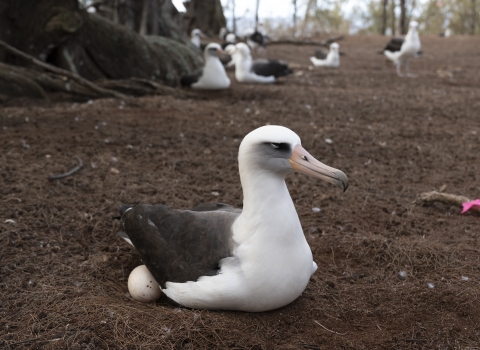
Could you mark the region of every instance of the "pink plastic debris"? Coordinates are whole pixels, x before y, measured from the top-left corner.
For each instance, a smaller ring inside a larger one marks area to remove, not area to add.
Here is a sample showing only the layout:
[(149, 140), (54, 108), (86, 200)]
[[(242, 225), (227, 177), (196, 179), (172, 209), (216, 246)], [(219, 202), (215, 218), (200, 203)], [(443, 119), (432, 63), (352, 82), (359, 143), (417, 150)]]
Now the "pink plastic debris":
[(461, 213), (462, 214), (473, 208), (479, 210), (480, 210), (480, 199), (479, 199), (468, 202), (464, 202), (463, 205), (462, 203), (463, 209)]

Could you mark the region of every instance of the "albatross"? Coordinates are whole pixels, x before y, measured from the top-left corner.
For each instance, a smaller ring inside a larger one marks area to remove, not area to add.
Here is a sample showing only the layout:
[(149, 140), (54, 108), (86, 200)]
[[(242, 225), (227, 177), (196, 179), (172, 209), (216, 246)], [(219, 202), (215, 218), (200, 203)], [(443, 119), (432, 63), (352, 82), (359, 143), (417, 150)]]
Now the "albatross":
[(232, 56), (232, 60), (226, 65), (235, 65), (235, 76), (237, 81), (241, 83), (264, 83), (262, 84), (274, 83), (278, 77), (285, 76), (292, 73), (287, 64), (284, 63), (277, 60), (273, 60), (261, 59), (253, 60), (250, 52), (250, 48), (244, 43), (239, 43), (235, 45), (228, 45), (226, 49), (227, 53)]
[(329, 52), (326, 56), (326, 57), (321, 59), (314, 56), (310, 57), (310, 59), (312, 63), (315, 67), (324, 67), (337, 68), (340, 66), (339, 45), (338, 43), (332, 43), (329, 47)]
[(396, 66), (398, 76), (404, 76), (401, 72), (401, 65), (405, 65), (405, 75), (411, 77), (415, 75), (409, 73), (409, 59), (418, 57), (420, 54), (421, 44), (418, 32), (418, 22), (412, 20), (409, 25), (409, 30), (404, 40), (401, 38), (394, 38), (388, 43), (383, 52), (385, 56), (393, 62)]
[(226, 74), (225, 69), (218, 56), (218, 52), (223, 52), (220, 45), (216, 43), (210, 43), (205, 48), (204, 52), (205, 66), (195, 74), (182, 77), (181, 84), (195, 89), (216, 90), (227, 89), (230, 85), (230, 80)]
[(200, 49), (201, 47), (201, 38), (205, 38), (205, 36), (201, 30), (199, 29), (193, 29), (191, 33), (191, 38), (190, 40), (192, 44), (196, 47)]
[(136, 248), (148, 269), (160, 286), (163, 292), (171, 301), (189, 308), (219, 310), (237, 310), (251, 312), (259, 312), (271, 310), (287, 305), (299, 297), (306, 287), (311, 276), (318, 269), (306, 240), (293, 202), (285, 182), (285, 177), (295, 171), (303, 173), (328, 182), (345, 191), (349, 182), (343, 172), (319, 162), (302, 147), (300, 137), (289, 129), (281, 126), (263, 126), (247, 134), (240, 145), (238, 159), (240, 178), (243, 191), (243, 210), (222, 203), (201, 205), (190, 210), (172, 209), (162, 205), (149, 205), (123, 206), (121, 219), (124, 231), (120, 236)]

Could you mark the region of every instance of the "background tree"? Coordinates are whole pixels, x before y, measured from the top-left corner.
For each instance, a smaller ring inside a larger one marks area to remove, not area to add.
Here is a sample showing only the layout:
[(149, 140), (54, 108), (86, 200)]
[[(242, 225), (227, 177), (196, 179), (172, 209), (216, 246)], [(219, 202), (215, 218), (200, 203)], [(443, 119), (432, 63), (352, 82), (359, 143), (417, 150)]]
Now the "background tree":
[[(116, 24), (105, 18), (81, 9), (77, 0), (3, 0), (0, 7), (0, 40), (41, 61), (79, 75), (91, 81), (110, 79), (124, 80), (132, 78), (158, 82), (169, 85), (178, 85), (181, 76), (191, 73), (201, 65), (201, 60), (196, 51), (176, 27), (169, 22), (160, 20), (166, 15), (159, 6), (158, 18), (164, 29), (165, 36), (142, 36), (122, 25)], [(55, 77), (43, 74), (32, 62), (4, 50), (0, 50), (0, 60), (7, 64), (1, 65), (0, 80), (12, 72), (18, 75), (17, 83), (20, 89), (40, 83), (42, 88), (62, 89)], [(122, 12), (118, 11), (118, 22), (122, 21)], [(63, 83), (67, 92), (69, 87)], [(22, 66), (20, 70), (13, 66)], [(182, 39), (175, 40), (176, 36)]]
[(217, 35), (222, 27), (226, 27), (226, 21), (220, 0), (191, 0), (184, 2), (184, 4), (187, 11), (184, 16), (184, 27), (189, 34), (193, 29), (197, 28), (209, 36)]
[(382, 21), (380, 34), (385, 35), (386, 33), (387, 25), (388, 21), (388, 10), (387, 12), (388, 4), (388, 0), (382, 0)]

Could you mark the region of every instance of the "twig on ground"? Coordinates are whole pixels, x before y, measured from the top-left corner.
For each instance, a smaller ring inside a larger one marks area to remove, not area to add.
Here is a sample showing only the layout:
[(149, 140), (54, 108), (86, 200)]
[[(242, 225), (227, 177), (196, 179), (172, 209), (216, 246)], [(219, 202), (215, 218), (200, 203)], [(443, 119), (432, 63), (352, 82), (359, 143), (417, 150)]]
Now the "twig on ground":
[(329, 329), (324, 326), (315, 320), (314, 321), (315, 323), (319, 325), (326, 330), (330, 332), (334, 333), (338, 335), (345, 335), (348, 333), (340, 333)]
[(463, 203), (471, 201), (467, 197), (451, 194), (438, 192), (436, 191), (421, 193), (418, 198), (415, 199), (412, 203), (417, 205), (427, 203), (440, 202), (461, 207)]
[(61, 174), (57, 175), (50, 175), (48, 178), (49, 182), (50, 181), (61, 179), (72, 175), (79, 171), (83, 168), (83, 162), (81, 158), (77, 156), (74, 157), (79, 161), (79, 164), (74, 168), (66, 173)]

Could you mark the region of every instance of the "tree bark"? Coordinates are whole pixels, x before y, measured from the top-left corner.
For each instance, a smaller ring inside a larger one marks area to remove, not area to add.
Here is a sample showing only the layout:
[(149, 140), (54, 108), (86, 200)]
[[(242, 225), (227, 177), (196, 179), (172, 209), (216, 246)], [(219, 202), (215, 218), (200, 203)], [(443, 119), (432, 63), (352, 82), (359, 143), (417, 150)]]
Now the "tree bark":
[(148, 16), (149, 0), (142, 0), (142, 7), (140, 23), (139, 28), (139, 34), (142, 35), (146, 35), (147, 33), (147, 24)]
[(236, 23), (235, 10), (236, 4), (235, 0), (231, 0), (232, 12), (232, 27), (233, 25), (232, 31), (233, 33), (237, 33), (237, 27)]
[(52, 65), (45, 63), (12, 47), (1, 40), (0, 41), (0, 46), (9, 52), (26, 60), (30, 62), (39, 67), (49, 71), (72, 79), (79, 84), (84, 86), (92, 90), (97, 94), (103, 96), (111, 96), (119, 98), (126, 98), (126, 96), (106, 89), (101, 88), (89, 81), (84, 79), (77, 74), (76, 73), (72, 73), (66, 70), (52, 66)]
[(396, 34), (396, 19), (395, 10), (396, 4), (395, 0), (391, 0), (390, 5), (391, 23), (391, 34), (394, 35)]
[(257, 32), (259, 23), (259, 18), (258, 16), (260, 0), (256, 0), (256, 4), (255, 17), (255, 29)]
[(470, 34), (473, 35), (475, 34), (477, 25), (477, 15), (476, 4), (476, 0), (471, 0), (472, 18)]
[(294, 11), (293, 16), (293, 36), (295, 36), (297, 24), (297, 0), (293, 0)]
[(384, 35), (386, 34), (387, 25), (388, 11), (387, 12), (388, 4), (388, 0), (382, 0), (382, 19), (381, 34)]
[(197, 28), (209, 36), (217, 36), (221, 28), (226, 27), (226, 21), (220, 0), (191, 0), (183, 3), (188, 11), (184, 14), (185, 28), (189, 34), (193, 29)]
[(399, 26), (401, 36), (406, 34), (406, 0), (400, 0), (400, 21)]
[[(178, 41), (165, 37), (143, 37), (128, 29), (102, 17), (79, 9), (77, 0), (2, 0), (0, 7), (0, 37), (10, 45), (43, 62), (49, 63), (92, 81), (99, 79), (127, 79), (132, 77), (153, 80), (172, 86), (178, 85), (181, 77), (192, 73), (202, 65), (201, 59), (193, 48)], [(4, 62), (22, 66), (31, 66), (31, 62), (1, 50), (0, 55)], [(163, 32), (166, 36), (175, 37), (179, 34), (173, 23), (164, 20), (162, 14)]]

